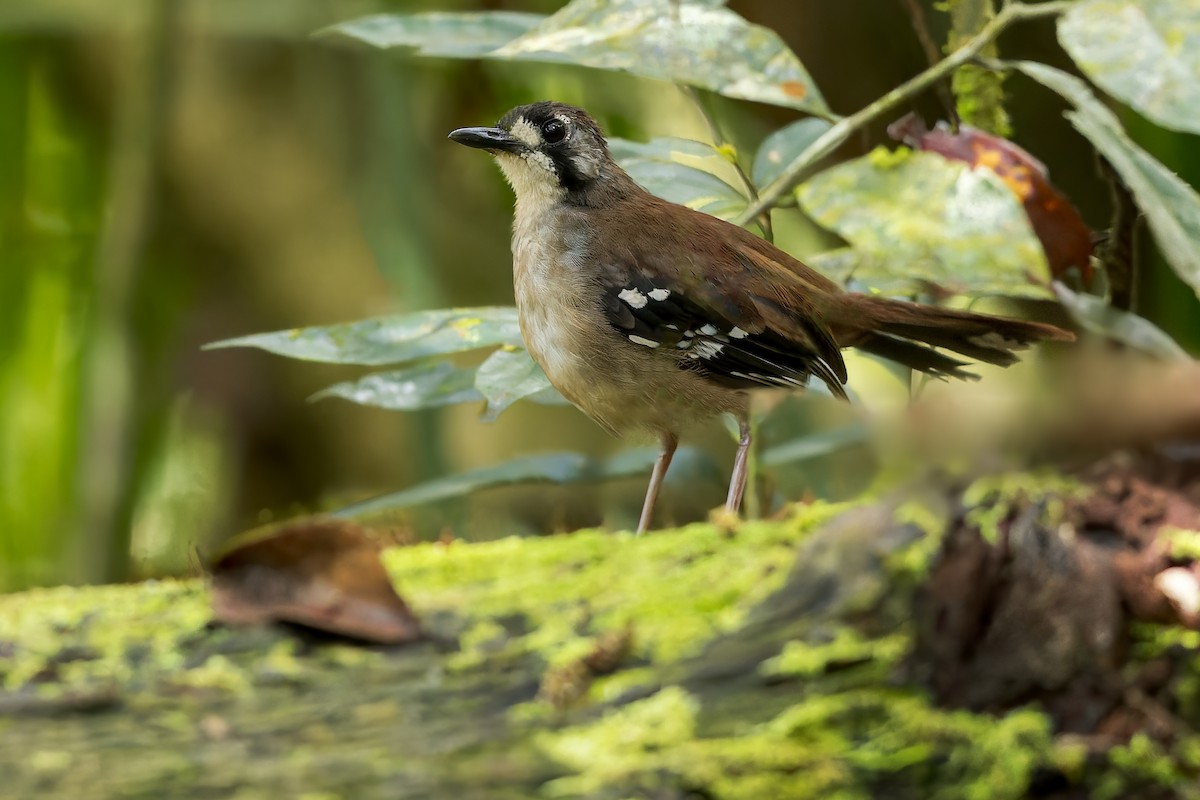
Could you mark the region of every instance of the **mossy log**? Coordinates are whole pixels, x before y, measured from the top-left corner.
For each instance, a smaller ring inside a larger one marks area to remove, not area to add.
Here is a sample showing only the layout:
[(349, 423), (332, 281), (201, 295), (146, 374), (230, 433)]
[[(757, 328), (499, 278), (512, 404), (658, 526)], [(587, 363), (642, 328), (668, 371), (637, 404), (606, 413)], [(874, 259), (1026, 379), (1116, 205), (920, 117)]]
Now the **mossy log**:
[[(795, 507), (788, 519), (732, 525), (701, 524), (642, 537), (593, 531), (549, 538), (424, 545), (386, 550), (386, 566), (430, 637), (401, 647), (368, 647), (280, 627), (242, 631), (212, 624), (208, 587), (200, 580), (30, 591), (0, 599), (0, 796), (19, 798), (627, 798), (872, 798), (1191, 797), (1200, 756), (1196, 634), (1180, 626), (1148, 627), (1108, 605), (1081, 627), (1078, 612), (1090, 603), (1069, 601), (1072, 575), (1093, 582), (1075, 585), (1079, 597), (1100, 597), (1103, 570), (1080, 573), (1065, 528), (1079, 484), (1052, 476), (1019, 475), (952, 490)], [(1056, 589), (1038, 596), (1021, 590), (1021, 552), (1049, 554), (1037, 579)], [(1138, 682), (1146, 667), (1167, 663), (1158, 689)], [(1128, 731), (1103, 727), (1118, 712)], [(980, 546), (981, 562), (961, 560)]]

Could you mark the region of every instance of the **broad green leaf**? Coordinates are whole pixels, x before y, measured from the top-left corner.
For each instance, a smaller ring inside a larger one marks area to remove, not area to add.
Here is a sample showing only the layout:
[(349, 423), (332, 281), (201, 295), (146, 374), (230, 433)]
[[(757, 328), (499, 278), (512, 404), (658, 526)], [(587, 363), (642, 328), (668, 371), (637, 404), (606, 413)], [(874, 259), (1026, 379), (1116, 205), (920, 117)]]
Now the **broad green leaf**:
[(736, 217), (747, 206), (747, 199), (735, 188), (716, 175), (697, 165), (709, 164), (716, 167), (723, 162), (716, 149), (705, 143), (685, 139), (666, 137), (642, 143), (619, 139), (610, 140), (610, 150), (614, 158), (640, 185), (657, 196), (724, 219)]
[(436, 310), (364, 320), (360, 322), (258, 334), (207, 344), (206, 349), (233, 347), (255, 347), (300, 360), (361, 365), (389, 364), (497, 345), (522, 346), (515, 307), (482, 307)]
[(580, 453), (557, 453), (522, 457), (500, 464), (433, 480), (408, 489), (353, 504), (332, 513), (336, 517), (351, 517), (388, 510), (410, 507), (465, 496), (484, 489), (534, 482), (565, 484), (581, 480), (593, 462)]
[(532, 29), (545, 19), (545, 15), (502, 11), (459, 13), (432, 12), (407, 15), (395, 14), (377, 14), (330, 26), (319, 31), (317, 35), (341, 35), (353, 38), (379, 48), (404, 48), (413, 50), (417, 55), (464, 58), (479, 57), (501, 46)]
[(392, 410), (408, 411), (481, 400), (482, 396), (474, 387), (475, 369), (457, 367), (449, 362), (438, 362), (404, 369), (372, 374), (355, 381), (338, 383), (313, 395), (309, 400), (314, 401), (329, 397), (340, 397), (362, 405), (374, 406)]
[(870, 430), (868, 426), (861, 424), (855, 424), (836, 429), (805, 435), (769, 448), (761, 455), (761, 463), (766, 466), (773, 467), (825, 456), (868, 441)]
[(993, 172), (950, 161), (936, 154), (879, 151), (825, 170), (801, 186), (797, 193), (800, 204), (818, 223), (836, 232), (853, 246), (852, 258), (841, 258), (842, 267), (855, 279), (872, 288), (888, 292), (912, 291), (926, 281), (958, 294), (1048, 297), (1050, 278), (1045, 256), (1019, 200)]
[(1085, 74), (1108, 93), (1125, 102), (1158, 124), (1176, 130), (1200, 134), (1200, 4), (1193, 0), (1088, 0), (1074, 4), (1060, 20), (1058, 30), (1060, 42)]
[[(331, 516), (344, 518), (415, 506), (463, 497), (481, 490), (528, 483), (548, 483), (562, 485), (583, 482), (621, 479), (647, 473), (652, 467), (657, 454), (656, 450), (646, 448), (621, 452), (606, 460), (593, 459), (578, 453), (555, 453), (521, 457), (503, 463), (433, 480), (408, 489), (363, 501), (338, 510)], [(690, 474), (704, 476), (712, 472), (712, 460), (686, 446), (677, 452), (676, 458), (692, 466), (687, 470)]]
[(772, 133), (761, 144), (755, 158), (751, 172), (752, 180), (756, 187), (764, 186), (777, 178), (790, 163), (831, 127), (827, 121), (815, 118), (805, 118), (794, 122)]
[(1075, 292), (1056, 281), (1053, 288), (1061, 304), (1074, 321), (1087, 330), (1120, 342), (1149, 355), (1168, 360), (1190, 359), (1185, 350), (1166, 333), (1145, 318), (1114, 308), (1101, 298)]
[(1016, 62), (1012, 66), (1064, 97), (1077, 108), (1064, 115), (1107, 159), (1128, 187), (1147, 219), (1150, 229), (1166, 260), (1183, 280), (1200, 294), (1200, 197), (1194, 189), (1131, 140), (1112, 111), (1099, 101), (1083, 81), (1057, 69), (1035, 62)]
[(608, 139), (610, 153), (616, 161), (623, 162), (644, 159), (663, 161), (679, 161), (685, 158), (722, 160), (716, 148), (704, 142), (678, 137), (659, 137), (646, 142), (640, 142), (616, 137)]
[(488, 56), (499, 58), (572, 63), (600, 69), (626, 71), (636, 75), (690, 85), (731, 97), (790, 107), (821, 115), (830, 114), (822, 96), (798, 58), (775, 33), (715, 4), (682, 0), (574, 0), (531, 31), (501, 47)]
[(488, 403), (482, 418), (485, 421), (493, 421), (506, 409), (516, 401), (524, 398), (547, 404), (567, 404), (566, 400), (553, 388), (542, 370), (523, 348), (507, 346), (491, 354), (478, 369), (475, 378), (475, 387)]

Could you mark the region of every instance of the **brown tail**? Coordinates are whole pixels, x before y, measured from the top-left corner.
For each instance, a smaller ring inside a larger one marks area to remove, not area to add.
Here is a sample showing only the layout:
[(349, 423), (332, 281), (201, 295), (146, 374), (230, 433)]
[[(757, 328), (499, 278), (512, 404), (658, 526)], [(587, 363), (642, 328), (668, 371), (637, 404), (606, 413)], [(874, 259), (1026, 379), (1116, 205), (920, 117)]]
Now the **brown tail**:
[(847, 294), (844, 322), (835, 333), (840, 345), (852, 346), (934, 376), (973, 379), (978, 377), (962, 369), (968, 364), (932, 348), (948, 350), (977, 361), (1008, 367), (1019, 359), (1014, 352), (1042, 340), (1069, 341), (1075, 339), (1072, 333), (1051, 325), (955, 310), (867, 295)]

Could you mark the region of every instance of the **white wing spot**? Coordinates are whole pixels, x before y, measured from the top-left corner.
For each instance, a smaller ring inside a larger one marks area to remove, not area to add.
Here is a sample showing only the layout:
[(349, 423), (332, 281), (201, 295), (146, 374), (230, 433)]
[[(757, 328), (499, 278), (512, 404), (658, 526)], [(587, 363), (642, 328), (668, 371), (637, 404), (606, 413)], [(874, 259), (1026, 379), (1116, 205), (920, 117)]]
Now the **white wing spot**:
[(645, 307), (648, 302), (647, 298), (638, 290), (634, 288), (628, 288), (621, 291), (618, 296), (622, 300), (635, 309), (640, 309)]
[(706, 335), (711, 336), (717, 334), (717, 328), (710, 324), (706, 324), (700, 328), (700, 333)]
[(1017, 340), (1007, 338), (997, 332), (993, 331), (985, 334), (973, 336), (968, 338), (969, 342), (977, 346), (993, 349), (1004, 349), (1009, 350), (1024, 349), (1025, 345), (1021, 342)]
[(686, 337), (691, 338), (695, 336), (695, 332), (689, 329), (689, 330), (684, 331), (683, 335)]
[(747, 337), (747, 332), (743, 330), (738, 327), (733, 327), (729, 334), (731, 338), (738, 339), (742, 339)]
[(695, 351), (699, 356), (706, 358), (713, 358), (719, 355), (723, 348), (722, 344), (702, 340), (696, 344)]
[(653, 348), (659, 347), (660, 343), (637, 335), (629, 335), (629, 340), (634, 343), (648, 347)]
[(648, 293), (648, 296), (655, 301), (665, 301), (671, 294), (670, 290), (659, 288), (655, 288)]

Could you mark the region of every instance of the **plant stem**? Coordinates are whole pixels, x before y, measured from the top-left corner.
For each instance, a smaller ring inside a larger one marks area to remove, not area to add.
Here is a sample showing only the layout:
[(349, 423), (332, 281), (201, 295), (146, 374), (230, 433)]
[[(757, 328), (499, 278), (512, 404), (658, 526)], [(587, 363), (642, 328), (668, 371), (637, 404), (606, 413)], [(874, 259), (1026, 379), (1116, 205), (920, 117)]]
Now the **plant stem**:
[[(680, 83), (679, 87), (697, 109), (707, 126), (711, 140), (716, 147), (721, 148), (729, 144), (714, 117), (695, 88)], [(758, 190), (749, 176), (742, 167), (739, 160), (735, 157), (730, 161), (752, 204), (758, 200)], [(769, 209), (765, 209), (756, 221), (762, 226), (764, 237), (769, 241), (773, 242), (773, 233)]]
[(758, 196), (735, 222), (742, 225), (757, 218), (767, 209), (771, 208), (798, 183), (805, 171), (818, 161), (831, 153), (852, 134), (943, 79), (961, 66), (971, 61), (1006, 29), (1014, 23), (1026, 20), (1059, 15), (1073, 5), (1074, 0), (1053, 0), (1035, 5), (1014, 2), (1007, 5), (972, 39), (947, 57), (857, 112), (840, 120), (788, 165), (781, 175), (761, 190)]
[[(909, 14), (914, 31), (930, 66), (936, 65), (941, 59), (942, 55), (930, 32), (925, 13), (920, 0), (901, 0), (901, 3)], [(959, 124), (957, 111), (952, 92), (945, 81), (939, 81), (936, 85), (937, 94), (944, 107), (946, 112), (956, 131)]]

